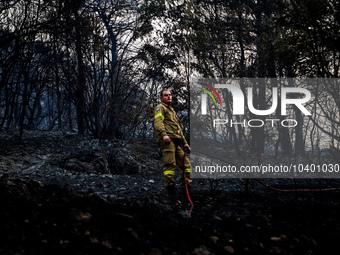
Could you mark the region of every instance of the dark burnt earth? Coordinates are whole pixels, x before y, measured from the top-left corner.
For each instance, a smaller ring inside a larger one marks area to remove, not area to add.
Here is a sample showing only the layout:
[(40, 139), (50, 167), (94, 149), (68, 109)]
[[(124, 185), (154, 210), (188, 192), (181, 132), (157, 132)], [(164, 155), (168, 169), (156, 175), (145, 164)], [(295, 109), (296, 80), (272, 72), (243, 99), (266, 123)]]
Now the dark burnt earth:
[[(90, 137), (48, 132), (34, 132), (26, 133), (22, 140), (14, 133), (2, 132), (0, 136), (0, 196), (1, 200), (0, 219), (1, 239), (0, 254), (199, 254), (338, 254), (338, 242), (340, 238), (339, 205), (340, 191), (294, 192), (281, 192), (270, 190), (254, 180), (223, 179), (219, 180), (196, 179), (190, 194), (194, 205), (192, 216), (188, 215), (190, 205), (186, 196), (179, 188), (176, 197), (169, 198), (163, 188), (161, 158), (153, 140), (145, 140), (132, 143), (121, 141), (99, 141)], [(339, 180), (262, 180), (274, 187), (287, 189), (340, 187)]]

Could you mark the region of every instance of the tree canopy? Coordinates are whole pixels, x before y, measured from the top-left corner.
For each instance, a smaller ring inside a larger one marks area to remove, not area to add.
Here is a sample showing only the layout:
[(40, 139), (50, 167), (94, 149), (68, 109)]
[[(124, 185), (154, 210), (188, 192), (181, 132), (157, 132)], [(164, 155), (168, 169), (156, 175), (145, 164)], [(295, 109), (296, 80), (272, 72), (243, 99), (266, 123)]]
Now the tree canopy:
[[(99, 139), (116, 138), (150, 137), (153, 133), (152, 124), (152, 107), (156, 104), (158, 91), (163, 87), (171, 88), (178, 104), (174, 105), (183, 121), (187, 133), (189, 131), (188, 116), (189, 99), (188, 94), (189, 82), (192, 77), (217, 78), (265, 77), (270, 78), (297, 77), (328, 78), (339, 78), (340, 16), (339, 0), (277, 0), (273, 1), (237, 0), (228, 1), (212, 0), (169, 1), (165, 0), (105, 0), (101, 1), (85, 0), (40, 1), (7, 0), (0, 3), (0, 128), (19, 129), (22, 135), (25, 129), (76, 131), (80, 133), (90, 133)], [(310, 126), (302, 125), (290, 131), (278, 129), (277, 137), (281, 149), (289, 153), (294, 149), (304, 151), (302, 131), (309, 129), (312, 135), (318, 129), (339, 142), (339, 86), (328, 87), (331, 97), (320, 90), (314, 90), (318, 99), (312, 103), (320, 106), (326, 97), (332, 109), (323, 107), (323, 112), (310, 119)], [(265, 129), (259, 129), (249, 134), (253, 149), (262, 151), (265, 146)], [(261, 86), (256, 94), (258, 107), (266, 107), (266, 91)], [(332, 123), (331, 129), (315, 125), (321, 115)]]

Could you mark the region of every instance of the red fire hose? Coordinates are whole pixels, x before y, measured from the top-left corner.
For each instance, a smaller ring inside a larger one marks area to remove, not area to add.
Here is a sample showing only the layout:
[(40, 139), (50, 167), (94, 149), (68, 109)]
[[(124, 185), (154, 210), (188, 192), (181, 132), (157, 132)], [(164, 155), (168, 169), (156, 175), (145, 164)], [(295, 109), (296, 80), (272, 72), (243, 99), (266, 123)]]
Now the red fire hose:
[(183, 161), (183, 173), (185, 186), (187, 197), (190, 203), (191, 207), (190, 208), (189, 215), (190, 217), (193, 209), (193, 203), (190, 197), (190, 196), (187, 183), (186, 180), (186, 176), (185, 169), (184, 164), (185, 166), (185, 160), (188, 152), (188, 148), (185, 148), (185, 151)]
[(340, 188), (314, 188), (306, 189), (308, 188), (302, 189), (281, 189), (275, 188), (271, 186), (270, 186), (262, 181), (258, 179), (254, 179), (262, 185), (272, 190), (278, 191), (281, 192), (312, 192), (325, 191), (329, 191), (340, 190)]

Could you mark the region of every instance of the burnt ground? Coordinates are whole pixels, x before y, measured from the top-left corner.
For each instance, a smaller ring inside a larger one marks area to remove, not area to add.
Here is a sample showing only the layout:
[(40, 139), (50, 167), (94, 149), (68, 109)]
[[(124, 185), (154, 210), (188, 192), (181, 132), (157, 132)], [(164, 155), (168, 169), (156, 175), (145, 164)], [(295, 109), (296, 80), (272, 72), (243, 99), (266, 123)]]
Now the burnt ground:
[[(174, 199), (168, 197), (162, 185), (161, 160), (157, 149), (152, 142), (146, 140), (130, 144), (120, 141), (100, 143), (95, 139), (68, 134), (34, 132), (26, 133), (22, 140), (18, 139), (15, 133), (1, 132), (0, 137), (0, 254), (205, 254), (338, 254), (340, 235), (340, 220), (339, 191), (297, 192), (280, 192), (269, 189), (261, 185), (255, 180), (246, 180), (226, 179), (215, 181), (204, 179), (195, 179), (193, 188), (190, 192), (194, 206), (191, 216), (187, 215), (191, 205), (180, 191)], [(340, 187), (339, 180), (263, 180), (274, 187), (286, 189)]]

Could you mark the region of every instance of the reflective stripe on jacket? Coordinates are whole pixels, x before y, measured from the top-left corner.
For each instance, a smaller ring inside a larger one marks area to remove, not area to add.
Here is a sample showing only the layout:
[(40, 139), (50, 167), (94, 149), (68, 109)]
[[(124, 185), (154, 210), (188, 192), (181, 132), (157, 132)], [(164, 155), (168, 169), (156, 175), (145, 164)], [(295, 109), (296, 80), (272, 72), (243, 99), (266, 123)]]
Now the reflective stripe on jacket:
[(156, 132), (157, 130), (156, 142), (160, 141), (165, 135), (169, 136), (171, 138), (178, 138), (182, 140), (185, 145), (187, 142), (183, 134), (180, 126), (178, 122), (178, 118), (173, 108), (163, 103), (161, 103), (154, 108), (154, 125)]

